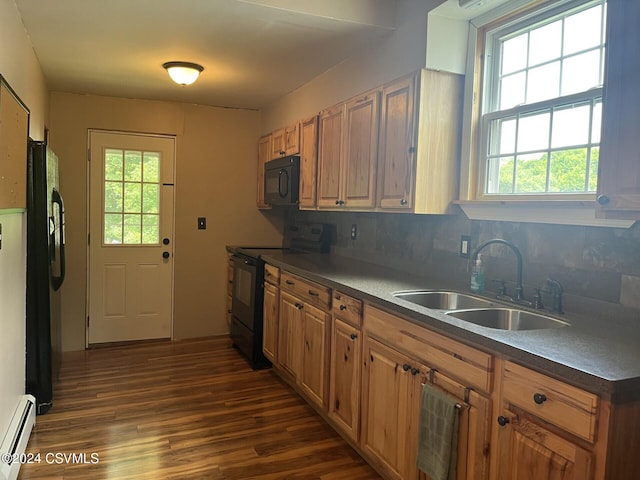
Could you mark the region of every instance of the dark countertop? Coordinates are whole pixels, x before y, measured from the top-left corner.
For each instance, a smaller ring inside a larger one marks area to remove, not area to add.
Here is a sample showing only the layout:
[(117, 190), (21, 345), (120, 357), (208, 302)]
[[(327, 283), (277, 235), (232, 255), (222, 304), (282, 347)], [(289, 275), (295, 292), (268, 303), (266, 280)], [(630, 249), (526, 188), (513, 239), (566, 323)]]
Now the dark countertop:
[(560, 317), (571, 326), (553, 329), (518, 331), (507, 331), (477, 326), (444, 314), (440, 311), (420, 306), (393, 296), (392, 292), (403, 290), (428, 289), (447, 289), (451, 287), (425, 278), (408, 275), (396, 270), (374, 264), (328, 254), (308, 254), (275, 252), (262, 258), (268, 263), (393, 311), (412, 321), (468, 344), (495, 353), (499, 353), (512, 360), (613, 400), (621, 400), (628, 396), (640, 393), (640, 323), (618, 322), (614, 319), (604, 320), (573, 315), (569, 312)]

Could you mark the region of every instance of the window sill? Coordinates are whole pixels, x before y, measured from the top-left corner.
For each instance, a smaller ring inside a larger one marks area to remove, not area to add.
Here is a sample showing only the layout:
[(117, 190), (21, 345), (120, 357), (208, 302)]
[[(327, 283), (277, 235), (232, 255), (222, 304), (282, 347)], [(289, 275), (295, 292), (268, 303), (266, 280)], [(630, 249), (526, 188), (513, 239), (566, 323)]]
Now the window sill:
[(573, 201), (551, 200), (543, 201), (501, 200), (481, 200), (477, 201), (455, 201), (469, 219), (474, 220), (506, 221), (515, 222), (572, 225), (620, 228), (628, 228), (635, 224), (635, 220), (620, 220), (599, 218), (595, 218), (595, 201)]

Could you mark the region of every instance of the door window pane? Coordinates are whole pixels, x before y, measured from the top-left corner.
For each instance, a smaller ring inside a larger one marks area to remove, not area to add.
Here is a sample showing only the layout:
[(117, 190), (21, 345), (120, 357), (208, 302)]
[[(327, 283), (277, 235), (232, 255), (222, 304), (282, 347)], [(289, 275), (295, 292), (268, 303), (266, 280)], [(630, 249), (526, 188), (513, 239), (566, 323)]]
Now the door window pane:
[(146, 152), (130, 150), (105, 149), (104, 168), (103, 240), (105, 245), (159, 244), (160, 228), (160, 154), (156, 152)]
[(123, 154), (122, 150), (106, 149), (105, 154), (105, 180), (123, 181)]

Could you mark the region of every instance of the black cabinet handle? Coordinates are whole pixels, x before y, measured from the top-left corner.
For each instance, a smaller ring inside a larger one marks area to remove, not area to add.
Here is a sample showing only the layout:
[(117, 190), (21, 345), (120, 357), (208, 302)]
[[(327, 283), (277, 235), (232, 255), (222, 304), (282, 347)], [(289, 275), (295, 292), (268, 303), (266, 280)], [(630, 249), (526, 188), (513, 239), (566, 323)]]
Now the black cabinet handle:
[(406, 206), (408, 203), (409, 202), (405, 199), (402, 199), (400, 202), (400, 203), (402, 206)]
[(299, 310), (303, 308), (303, 305), (297, 302), (293, 305), (298, 309), (299, 309)]
[(354, 340), (358, 337), (357, 336), (355, 333), (352, 333), (350, 336), (351, 339)]
[(533, 395), (533, 399), (536, 404), (540, 405), (544, 403), (547, 399), (546, 395), (540, 393), (536, 393)]
[(294, 282), (290, 280), (286, 280), (285, 283), (288, 285), (295, 285), (295, 282)]
[(348, 308), (344, 305), (342, 303), (339, 307), (340, 310), (343, 311), (347, 309)]
[(312, 296), (317, 297), (319, 296), (319, 293), (315, 291), (311, 290), (308, 290), (308, 294)]
[(405, 372), (410, 370), (411, 368), (412, 367), (408, 364), (404, 364), (403, 367), (403, 369)]
[(598, 204), (603, 205), (605, 205), (609, 203), (610, 201), (609, 197), (606, 195), (599, 195), (596, 200)]
[(411, 369), (411, 373), (414, 377), (416, 375), (420, 372), (419, 369), (418, 369), (414, 367), (414, 368)]
[(499, 416), (497, 419), (497, 421), (500, 426), (504, 426), (510, 423), (509, 419), (508, 418), (503, 416)]

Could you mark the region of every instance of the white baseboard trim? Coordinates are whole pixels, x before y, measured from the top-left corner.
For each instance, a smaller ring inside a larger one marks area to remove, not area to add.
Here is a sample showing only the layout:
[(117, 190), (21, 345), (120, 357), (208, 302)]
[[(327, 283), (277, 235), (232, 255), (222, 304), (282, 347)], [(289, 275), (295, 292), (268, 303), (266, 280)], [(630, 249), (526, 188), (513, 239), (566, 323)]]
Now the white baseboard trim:
[(35, 422), (36, 413), (35, 398), (30, 395), (24, 395), (20, 399), (0, 447), (0, 480), (13, 480), (17, 479), (20, 468), (22, 462), (18, 461), (20, 455), (24, 454)]

